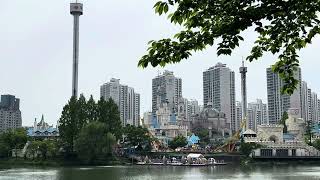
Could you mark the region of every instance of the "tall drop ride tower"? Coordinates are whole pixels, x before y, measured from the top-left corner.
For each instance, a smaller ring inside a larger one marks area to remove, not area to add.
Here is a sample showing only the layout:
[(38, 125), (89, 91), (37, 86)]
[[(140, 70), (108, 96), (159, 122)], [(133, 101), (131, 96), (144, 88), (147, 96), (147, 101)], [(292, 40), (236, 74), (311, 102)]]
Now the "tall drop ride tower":
[(79, 21), (80, 17), (83, 13), (83, 4), (78, 2), (78, 0), (77, 0), (74, 2), (70, 3), (70, 12), (73, 16), (74, 17), (73, 34), (73, 71), (72, 90), (72, 96), (76, 97), (77, 99), (78, 93), (78, 72), (79, 54)]
[[(241, 76), (241, 86), (242, 102), (242, 119), (246, 121), (245, 124), (246, 122), (245, 126), (245, 130), (249, 129), (249, 121), (247, 119), (247, 94), (246, 79), (247, 67), (244, 66), (244, 61), (242, 61), (242, 67), (239, 68)], [(241, 122), (240, 123), (241, 125)]]

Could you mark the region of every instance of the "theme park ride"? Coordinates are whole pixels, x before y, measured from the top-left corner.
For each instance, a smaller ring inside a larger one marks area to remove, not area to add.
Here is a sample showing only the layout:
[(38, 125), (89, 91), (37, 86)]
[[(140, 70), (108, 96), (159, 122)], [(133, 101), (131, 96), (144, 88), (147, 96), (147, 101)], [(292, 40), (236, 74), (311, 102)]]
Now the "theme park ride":
[(215, 149), (214, 151), (217, 152), (228, 152), (226, 153), (235, 152), (236, 150), (236, 144), (241, 141), (240, 140), (244, 130), (245, 130), (246, 124), (246, 118), (244, 118), (244, 119), (241, 123), (240, 128), (234, 135), (227, 139), (225, 143), (221, 146)]

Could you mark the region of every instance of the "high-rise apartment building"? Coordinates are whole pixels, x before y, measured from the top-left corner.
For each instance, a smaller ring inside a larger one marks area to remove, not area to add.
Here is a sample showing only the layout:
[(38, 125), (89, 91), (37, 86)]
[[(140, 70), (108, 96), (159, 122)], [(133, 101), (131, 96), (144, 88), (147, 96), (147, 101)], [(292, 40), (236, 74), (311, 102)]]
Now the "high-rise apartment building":
[(208, 104), (212, 104), (212, 107), (221, 112), (226, 114), (227, 123), (230, 128), (234, 133), (236, 129), (236, 123), (235, 100), (235, 73), (229, 69), (226, 64), (218, 63), (214, 66), (203, 72), (203, 90), (204, 106), (207, 106)]
[(188, 104), (189, 108), (190, 114), (191, 115), (199, 114), (200, 112), (200, 108), (199, 104), (197, 100), (189, 100), (189, 106)]
[(120, 84), (120, 80), (118, 79), (113, 78), (107, 83), (103, 84), (100, 88), (100, 96), (107, 100), (110, 98), (114, 100), (114, 101), (118, 106), (119, 111), (123, 126), (127, 125), (128, 124), (138, 126), (140, 121), (140, 95), (134, 91), (134, 88), (129, 87), (125, 85)]
[(317, 112), (318, 110), (318, 123), (320, 123), (320, 100), (318, 98), (317, 102), (318, 100), (318, 107)]
[(310, 111), (310, 116), (308, 120), (313, 122), (315, 123), (319, 123), (319, 114), (318, 99), (317, 94), (313, 92), (311, 92), (311, 96)]
[(11, 95), (1, 95), (0, 110), (0, 133), (9, 129), (14, 129), (22, 127), (22, 120), (20, 108), (20, 100)]
[(182, 82), (181, 78), (178, 78), (174, 76), (173, 72), (167, 71), (166, 70), (163, 74), (159, 75), (152, 80), (152, 112), (155, 113), (159, 108), (162, 103), (168, 103), (168, 106), (171, 110), (173, 107), (176, 111), (177, 110), (179, 102), (182, 98)]
[(241, 125), (242, 120), (243, 122), (242, 113), (242, 103), (238, 101), (236, 103), (236, 120), (235, 127), (236, 125), (235, 130), (236, 131), (237, 131), (242, 127), (240, 127)]
[(311, 121), (315, 123), (318, 123), (320, 120), (320, 102), (316, 93), (312, 91), (312, 89), (308, 87), (307, 83), (303, 81), (301, 87), (302, 111), (302, 118), (306, 121)]
[(263, 124), (268, 124), (267, 113), (267, 105), (263, 103), (261, 99), (257, 99), (257, 101), (252, 103), (248, 103), (248, 116), (247, 120), (249, 125), (249, 129), (252, 129), (253, 131), (257, 131), (257, 126)]
[(301, 69), (299, 68), (295, 73), (295, 78), (298, 79), (299, 83), (297, 88), (291, 96), (284, 94), (281, 93), (281, 89), (283, 86), (283, 82), (280, 78), (278, 74), (273, 72), (271, 68), (267, 68), (266, 72), (267, 76), (267, 88), (268, 100), (269, 122), (271, 124), (277, 124), (280, 120), (284, 112), (288, 111), (289, 108), (292, 108), (299, 109), (299, 113), (298, 117), (302, 117), (301, 110), (302, 112), (302, 103), (301, 84)]
[(302, 81), (301, 86), (301, 98), (302, 102), (301, 115), (303, 116), (301, 116), (306, 122), (309, 118), (309, 113), (310, 109), (309, 108), (309, 104), (311, 99), (311, 95), (309, 94), (309, 90), (306, 82), (304, 81)]

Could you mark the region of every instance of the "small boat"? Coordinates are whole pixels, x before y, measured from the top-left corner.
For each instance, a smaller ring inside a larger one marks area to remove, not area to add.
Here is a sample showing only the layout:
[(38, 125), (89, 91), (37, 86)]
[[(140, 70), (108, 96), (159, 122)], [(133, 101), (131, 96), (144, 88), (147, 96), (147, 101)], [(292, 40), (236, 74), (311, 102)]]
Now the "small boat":
[(208, 166), (206, 158), (203, 158), (205, 157), (201, 154), (192, 154), (192, 153), (188, 155), (187, 158), (187, 164), (185, 165), (190, 166)]
[(149, 164), (152, 165), (164, 165), (164, 163), (160, 162), (155, 163), (157, 162)]
[(169, 165), (174, 166), (181, 166), (184, 164), (178, 161), (177, 160), (176, 158), (172, 158), (172, 162), (169, 163)]
[(199, 167), (208, 166), (208, 164), (202, 164), (204, 163), (200, 164), (192, 163), (194, 164), (187, 164), (187, 166)]
[(137, 162), (136, 165), (146, 165), (146, 162)]
[(222, 162), (218, 162), (213, 165), (227, 165), (227, 163)]
[(223, 161), (219, 162), (218, 162), (213, 158), (209, 158), (208, 163), (208, 165), (226, 165), (228, 164)]

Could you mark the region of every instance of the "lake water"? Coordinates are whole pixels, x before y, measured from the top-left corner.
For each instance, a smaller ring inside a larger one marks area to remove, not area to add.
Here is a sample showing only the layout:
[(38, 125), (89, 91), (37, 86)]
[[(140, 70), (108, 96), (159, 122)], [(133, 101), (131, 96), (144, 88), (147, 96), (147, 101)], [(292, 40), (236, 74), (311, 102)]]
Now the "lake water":
[(168, 167), (152, 166), (148, 167), (144, 166), (115, 166), (70, 168), (14, 168), (10, 169), (8, 168), (0, 169), (0, 180), (59, 180), (137, 180), (178, 180), (182, 179), (189, 180), (206, 179), (204, 180), (217, 179), (221, 180), (225, 179), (255, 180), (273, 179), (280, 180), (320, 180), (320, 166), (294, 166), (286, 165), (270, 166), (264, 165), (241, 168), (237, 166), (227, 166), (211, 167), (174, 167), (166, 166)]

